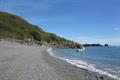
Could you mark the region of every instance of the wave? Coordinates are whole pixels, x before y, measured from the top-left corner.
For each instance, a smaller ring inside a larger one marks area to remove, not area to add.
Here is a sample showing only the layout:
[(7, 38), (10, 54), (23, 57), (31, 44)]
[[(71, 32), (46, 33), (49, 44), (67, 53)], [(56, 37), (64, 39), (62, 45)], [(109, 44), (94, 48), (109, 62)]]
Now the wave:
[(95, 64), (90, 64), (84, 61), (83, 61), (76, 59), (71, 59), (60, 57), (54, 55), (52, 51), (52, 48), (51, 48), (47, 49), (47, 50), (51, 56), (58, 58), (67, 62), (80, 68), (82, 68), (90, 71), (100, 73), (98, 74), (106, 75), (110, 77), (115, 79), (120, 80), (120, 78), (116, 75), (111, 74), (106, 71), (98, 69), (95, 68)]

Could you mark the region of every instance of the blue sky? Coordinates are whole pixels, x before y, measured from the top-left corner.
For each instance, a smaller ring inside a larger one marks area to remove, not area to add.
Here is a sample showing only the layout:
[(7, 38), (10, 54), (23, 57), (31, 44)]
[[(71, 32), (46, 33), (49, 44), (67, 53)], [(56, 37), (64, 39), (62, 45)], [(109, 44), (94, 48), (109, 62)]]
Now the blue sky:
[(22, 17), (31, 23), (39, 26), (44, 30), (48, 32), (56, 33), (58, 35), (64, 37), (68, 39), (74, 40), (81, 43), (107, 43), (113, 45), (120, 45), (120, 0), (0, 0), (0, 11), (4, 11), (12, 13), (18, 15)]

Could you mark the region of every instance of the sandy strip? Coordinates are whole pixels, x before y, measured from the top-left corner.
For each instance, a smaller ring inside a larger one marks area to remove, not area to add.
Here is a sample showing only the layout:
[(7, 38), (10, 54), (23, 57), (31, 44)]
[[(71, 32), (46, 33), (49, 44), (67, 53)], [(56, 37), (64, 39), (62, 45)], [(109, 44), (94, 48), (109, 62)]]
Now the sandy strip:
[(60, 77), (58, 76), (54, 70), (54, 68), (50, 66), (46, 63), (45, 62), (42, 56), (44, 55), (41, 55), (45, 52), (46, 48), (47, 47), (41, 46), (41, 47), (22, 45), (15, 43), (4, 42), (0, 42), (0, 80), (59, 80)]
[(21, 45), (17, 43), (1, 42), (0, 43), (0, 80), (114, 80), (110, 78), (102, 75), (97, 74), (93, 72), (88, 71), (83, 69), (78, 68), (69, 64), (66, 62), (53, 57), (49, 55), (49, 53), (45, 50), (48, 49), (44, 46), (33, 46)]

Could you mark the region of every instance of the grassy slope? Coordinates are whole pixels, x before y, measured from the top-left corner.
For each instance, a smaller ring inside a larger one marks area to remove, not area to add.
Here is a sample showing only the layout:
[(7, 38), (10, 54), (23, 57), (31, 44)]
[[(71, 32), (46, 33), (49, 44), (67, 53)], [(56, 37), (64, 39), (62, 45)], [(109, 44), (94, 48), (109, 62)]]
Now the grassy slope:
[(49, 33), (44, 31), (40, 28), (37, 26), (31, 24), (26, 21), (20, 17), (9, 13), (4, 12), (0, 12), (0, 38), (5, 38), (3, 39), (7, 38), (12, 39), (10, 38), (14, 39), (23, 40), (30, 38), (28, 39), (32, 39), (36, 41), (46, 42), (56, 47), (71, 47), (73, 48), (78, 47), (78, 49), (81, 45), (75, 42), (68, 40), (67, 40), (56, 35), (52, 33)]
[(44, 31), (36, 26), (29, 23), (23, 19), (15, 15), (4, 12), (0, 12), (0, 37), (3, 38), (12, 38), (19, 39), (24, 40), (22, 39), (32, 38), (38, 41), (65, 41), (65, 39), (59, 37), (54, 34), (50, 33), (48, 33)]

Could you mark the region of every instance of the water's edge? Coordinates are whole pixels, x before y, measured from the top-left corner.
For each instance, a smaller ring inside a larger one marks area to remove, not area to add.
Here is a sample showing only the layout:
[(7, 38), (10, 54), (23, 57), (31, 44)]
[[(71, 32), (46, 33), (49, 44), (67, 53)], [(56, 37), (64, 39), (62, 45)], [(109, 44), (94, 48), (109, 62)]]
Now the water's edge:
[(71, 64), (72, 65), (74, 65), (80, 68), (82, 68), (93, 72), (97, 72), (98, 74), (105, 75), (114, 79), (119, 80), (120, 80), (120, 78), (118, 76), (114, 75), (102, 70), (98, 69), (97, 69), (93, 66), (95, 65), (89, 64), (86, 62), (78, 60), (73, 60), (61, 57), (55, 56), (53, 52), (51, 51), (54, 49), (50, 48), (48, 49), (47, 50), (47, 51), (50, 55), (54, 57), (65, 61)]

